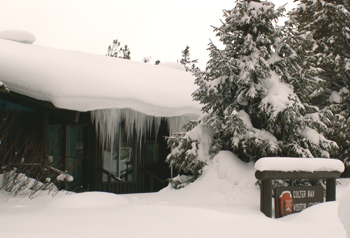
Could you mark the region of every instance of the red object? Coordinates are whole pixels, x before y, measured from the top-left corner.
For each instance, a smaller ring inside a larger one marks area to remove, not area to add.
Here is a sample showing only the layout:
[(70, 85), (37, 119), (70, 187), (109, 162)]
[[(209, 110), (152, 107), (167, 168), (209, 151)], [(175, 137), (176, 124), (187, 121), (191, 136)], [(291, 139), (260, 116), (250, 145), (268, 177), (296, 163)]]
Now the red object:
[(281, 195), (280, 196), (280, 216), (282, 217), (286, 215), (291, 214), (293, 209), (293, 200), (292, 195), (290, 191), (283, 191)]

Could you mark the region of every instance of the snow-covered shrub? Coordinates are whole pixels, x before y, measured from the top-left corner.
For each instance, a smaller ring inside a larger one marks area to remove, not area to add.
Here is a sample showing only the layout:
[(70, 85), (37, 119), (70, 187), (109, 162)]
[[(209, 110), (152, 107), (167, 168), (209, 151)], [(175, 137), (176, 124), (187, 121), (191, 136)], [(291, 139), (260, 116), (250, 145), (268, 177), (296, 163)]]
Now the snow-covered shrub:
[(21, 173), (18, 173), (14, 170), (13, 170), (1, 175), (2, 176), (3, 176), (2, 184), (0, 185), (0, 189), (3, 189), (7, 192), (14, 196), (19, 195), (28, 195), (30, 199), (35, 198), (39, 191), (47, 191), (51, 192), (53, 196), (59, 191), (59, 190), (55, 184), (51, 182), (50, 178), (44, 183), (32, 178), (28, 178), (25, 174)]
[(170, 183), (173, 188), (178, 189), (186, 187), (186, 186), (195, 181), (197, 177), (196, 177), (192, 175), (180, 175), (180, 174), (175, 177), (170, 179)]
[(201, 175), (202, 169), (210, 159), (209, 152), (212, 137), (211, 130), (204, 125), (202, 121), (191, 121), (187, 123), (184, 127), (186, 132), (176, 133), (173, 135), (166, 138), (168, 145), (171, 149), (171, 153), (167, 157), (166, 162), (171, 166), (186, 174), (188, 176), (182, 176), (171, 179), (170, 182), (175, 188), (179, 188), (183, 187), (190, 182), (192, 182)]
[[(56, 195), (59, 190), (58, 186), (60, 182), (65, 182), (65, 181), (69, 182), (73, 181), (73, 177), (65, 172), (60, 171), (59, 175), (54, 178), (55, 176), (51, 176), (53, 179), (47, 176), (41, 176), (45, 179), (35, 178), (29, 178), (26, 174), (18, 172), (16, 167), (11, 170), (0, 175), (1, 177), (0, 190), (2, 189), (14, 196), (19, 195), (28, 195), (32, 200), (35, 196), (42, 191), (47, 191), (53, 195)], [(41, 168), (42, 170), (47, 171), (51, 168), (49, 166), (45, 168)], [(53, 168), (52, 169), (57, 172), (57, 169)], [(48, 175), (46, 172), (42, 175)]]

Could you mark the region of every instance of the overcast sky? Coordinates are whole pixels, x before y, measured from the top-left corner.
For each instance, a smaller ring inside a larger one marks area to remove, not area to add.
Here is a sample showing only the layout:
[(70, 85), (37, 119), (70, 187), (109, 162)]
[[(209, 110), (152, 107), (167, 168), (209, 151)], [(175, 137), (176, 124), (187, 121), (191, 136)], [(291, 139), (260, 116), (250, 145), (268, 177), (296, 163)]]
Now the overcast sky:
[[(235, 0), (126, 0), (0, 0), (0, 31), (10, 29), (27, 30), (34, 34), (37, 40), (35, 44), (56, 48), (74, 50), (103, 55), (107, 53), (107, 48), (114, 39), (118, 39), (122, 45), (129, 45), (132, 60), (141, 61), (143, 57), (151, 57), (152, 63), (158, 59), (163, 62), (168, 61), (176, 62), (181, 56), (181, 51), (185, 49), (186, 45), (190, 45), (191, 59), (199, 59), (200, 66), (204, 67), (208, 59), (207, 45), (210, 37), (215, 43), (215, 37), (210, 25), (221, 26), (222, 9), (230, 9), (234, 7)], [(287, 10), (296, 5), (290, 0), (271, 0), (278, 6), (288, 2)]]

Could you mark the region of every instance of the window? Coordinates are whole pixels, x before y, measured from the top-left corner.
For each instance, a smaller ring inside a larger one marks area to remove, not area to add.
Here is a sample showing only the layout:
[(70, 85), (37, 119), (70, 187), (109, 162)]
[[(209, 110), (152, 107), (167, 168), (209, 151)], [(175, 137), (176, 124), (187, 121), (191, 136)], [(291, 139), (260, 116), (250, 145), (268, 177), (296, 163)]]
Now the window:
[(73, 176), (74, 180), (69, 185), (69, 189), (73, 189), (82, 186), (83, 180), (83, 161), (84, 155), (83, 132), (83, 126), (79, 125), (68, 125), (66, 131), (67, 132), (66, 137), (66, 157), (67, 161), (66, 163), (67, 169), (69, 174)]
[[(137, 144), (135, 138), (127, 138), (127, 134), (124, 128), (121, 128), (119, 135), (116, 135), (114, 142), (109, 148), (104, 148), (103, 153), (103, 168), (111, 173), (117, 177), (121, 180), (126, 181), (136, 181), (136, 168), (137, 148)], [(108, 181), (108, 176), (105, 174), (103, 174), (103, 181), (106, 182)]]
[(157, 141), (147, 141), (146, 144), (146, 162), (151, 163), (158, 163), (159, 161), (159, 145)]

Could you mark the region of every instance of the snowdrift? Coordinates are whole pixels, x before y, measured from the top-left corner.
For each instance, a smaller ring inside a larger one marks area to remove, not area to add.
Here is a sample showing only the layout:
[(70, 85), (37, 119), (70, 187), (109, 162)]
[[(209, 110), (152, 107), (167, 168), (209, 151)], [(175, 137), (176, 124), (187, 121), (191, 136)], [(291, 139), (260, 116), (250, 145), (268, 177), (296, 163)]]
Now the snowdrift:
[(338, 212), (339, 218), (344, 226), (344, 227), (347, 232), (347, 237), (350, 238), (350, 184), (345, 190), (340, 200), (338, 208)]
[(175, 190), (169, 186), (161, 191), (159, 193), (168, 196), (168, 199), (178, 201), (185, 201), (190, 203), (221, 204), (240, 203), (254, 205), (258, 205), (260, 197), (259, 193), (260, 191), (256, 183), (254, 164), (253, 162), (247, 163), (242, 162), (239, 158), (229, 151), (220, 151), (204, 169), (202, 176), (198, 178), (195, 182), (179, 190)]

